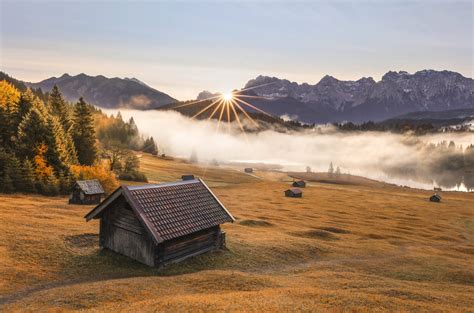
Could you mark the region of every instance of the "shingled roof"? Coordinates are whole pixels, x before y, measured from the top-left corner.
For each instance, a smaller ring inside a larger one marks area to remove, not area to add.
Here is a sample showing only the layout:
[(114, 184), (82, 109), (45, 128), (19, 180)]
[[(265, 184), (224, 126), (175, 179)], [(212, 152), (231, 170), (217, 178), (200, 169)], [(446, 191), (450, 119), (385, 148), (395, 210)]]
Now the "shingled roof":
[(95, 180), (86, 180), (76, 181), (76, 183), (83, 192), (87, 195), (103, 194), (105, 193), (103, 188), (98, 180), (94, 179)]
[(154, 240), (158, 243), (189, 234), (228, 222), (235, 221), (232, 216), (201, 179), (192, 180), (161, 184), (151, 184), (139, 186), (122, 186), (84, 217), (88, 220), (101, 217), (101, 213), (116, 199), (123, 195), (145, 228), (151, 233)]

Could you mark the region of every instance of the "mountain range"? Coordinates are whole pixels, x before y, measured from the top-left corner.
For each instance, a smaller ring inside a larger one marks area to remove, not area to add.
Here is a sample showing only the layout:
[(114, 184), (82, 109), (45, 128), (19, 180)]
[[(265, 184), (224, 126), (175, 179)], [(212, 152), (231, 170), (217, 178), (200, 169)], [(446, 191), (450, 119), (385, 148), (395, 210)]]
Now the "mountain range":
[(75, 102), (82, 96), (86, 102), (105, 108), (116, 108), (120, 107), (138, 109), (153, 109), (171, 103), (179, 101), (172, 97), (147, 85), (136, 78), (108, 78), (102, 75), (96, 76), (91, 76), (84, 74), (73, 76), (65, 74), (60, 77), (52, 77), (37, 83), (24, 83), (28, 86), (34, 88), (40, 88), (45, 92), (49, 92), (55, 84), (58, 86), (66, 99), (71, 102)]
[[(308, 123), (349, 122), (380, 121), (411, 112), (440, 111), (474, 108), (474, 80), (455, 72), (447, 71), (423, 70), (412, 74), (403, 71), (386, 73), (378, 83), (372, 77), (366, 77), (353, 81), (343, 81), (327, 75), (314, 85), (305, 83), (301, 84), (284, 79), (266, 76), (259, 76), (247, 82), (243, 89), (251, 88), (243, 93), (261, 98), (249, 98), (253, 105), (271, 114)], [(24, 83), (33, 88), (40, 88), (45, 92), (49, 91), (56, 83), (68, 101), (76, 101), (81, 95), (88, 102), (100, 107), (109, 108), (123, 107), (142, 110), (159, 108), (179, 101), (178, 100), (149, 86), (136, 78), (111, 78), (81, 74), (74, 76), (65, 74), (60, 77), (52, 77), (37, 83)], [(212, 97), (215, 93), (204, 91), (198, 95), (197, 100)]]
[(425, 111), (439, 111), (474, 108), (474, 80), (455, 72), (445, 71), (424, 70), (411, 74), (403, 71), (386, 73), (378, 83), (371, 77), (364, 77), (355, 81), (343, 81), (327, 75), (314, 85), (306, 84), (299, 84), (275, 77), (261, 76), (249, 81), (244, 88), (252, 88), (248, 93), (266, 98), (252, 101), (252, 104), (273, 114), (284, 115), (306, 122), (340, 122), (344, 121), (361, 122), (370, 120), (378, 121), (410, 112)]

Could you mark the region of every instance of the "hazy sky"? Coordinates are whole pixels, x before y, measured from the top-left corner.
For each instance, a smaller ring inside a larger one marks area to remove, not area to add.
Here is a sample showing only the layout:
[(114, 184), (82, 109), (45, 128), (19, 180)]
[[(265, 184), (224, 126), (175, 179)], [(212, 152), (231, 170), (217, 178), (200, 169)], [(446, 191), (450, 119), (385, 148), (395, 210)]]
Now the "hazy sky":
[(357, 79), (363, 76), (371, 76), (378, 81), (387, 70), (405, 70), (411, 72), (423, 69), (452, 70), (473, 78), (474, 49), (473, 22), (473, 1), (311, 1), (306, 2), (264, 1), (217, 1), (213, 2), (197, 1), (121, 1), (44, 1), (0, 0), (1, 20), (0, 62), (2, 70), (19, 79), (30, 81), (38, 81), (51, 76), (59, 76), (64, 73), (130, 77), (136, 77), (154, 87), (179, 99), (193, 99), (200, 90), (222, 91), (241, 87), (250, 79), (260, 74), (280, 77), (299, 82), (317, 83), (326, 73), (341, 79)]

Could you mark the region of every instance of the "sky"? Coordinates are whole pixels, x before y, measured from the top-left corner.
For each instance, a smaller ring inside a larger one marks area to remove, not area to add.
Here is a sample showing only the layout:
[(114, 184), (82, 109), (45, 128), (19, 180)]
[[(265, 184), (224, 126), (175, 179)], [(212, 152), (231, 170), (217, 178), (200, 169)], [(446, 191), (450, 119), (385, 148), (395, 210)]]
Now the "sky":
[(1, 21), (0, 30), (0, 69), (18, 79), (34, 82), (65, 73), (73, 75), (81, 73), (111, 77), (136, 77), (151, 86), (181, 100), (194, 99), (201, 90), (216, 92), (243, 87), (247, 81), (259, 75), (268, 75), (303, 83), (315, 84), (326, 74), (346, 81), (370, 76), (377, 80), (389, 70), (415, 72), (423, 69), (448, 70), (457, 71), (467, 77), (473, 77), (474, 51), (473, 17), (474, 1), (233, 1), (82, 1), (0, 0)]

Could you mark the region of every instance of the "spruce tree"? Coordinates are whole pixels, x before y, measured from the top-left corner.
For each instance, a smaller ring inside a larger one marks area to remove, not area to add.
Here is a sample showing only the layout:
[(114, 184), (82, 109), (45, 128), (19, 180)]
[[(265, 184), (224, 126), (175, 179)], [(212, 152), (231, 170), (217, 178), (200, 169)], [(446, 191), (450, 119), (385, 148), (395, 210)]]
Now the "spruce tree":
[(15, 188), (13, 180), (11, 176), (11, 167), (12, 155), (4, 150), (0, 148), (0, 192), (7, 193), (11, 193), (15, 191)]
[(59, 171), (68, 169), (70, 165), (77, 163), (77, 157), (74, 145), (71, 138), (64, 130), (61, 124), (59, 117), (52, 115), (50, 115), (48, 119), (48, 131), (51, 137), (50, 136), (51, 141), (49, 145), (48, 153), (47, 157), (51, 165), (53, 165), (56, 171)]
[(35, 155), (35, 150), (40, 144), (44, 144), (48, 145), (52, 141), (50, 130), (47, 119), (41, 112), (41, 110), (33, 106), (25, 116), (18, 127), (18, 144), (17, 149), (19, 153), (23, 157), (33, 159)]
[(32, 193), (36, 192), (35, 183), (35, 176), (33, 167), (31, 162), (27, 159), (25, 159), (22, 164), (21, 171), (21, 181), (22, 185), (21, 190), (22, 191), (26, 193)]
[(13, 155), (11, 155), (10, 158), (8, 165), (7, 164), (8, 168), (9, 175), (12, 181), (14, 188), (15, 191), (21, 191), (22, 187), (21, 162)]
[(69, 111), (66, 102), (63, 97), (57, 85), (54, 85), (48, 98), (48, 105), (53, 115), (58, 116), (65, 132), (68, 133), (72, 125), (71, 119), (69, 115)]
[(15, 135), (19, 117), (19, 105), (20, 93), (14, 86), (9, 83), (5, 81), (0, 81), (0, 146), (6, 148), (11, 149), (13, 145), (13, 139)]
[(20, 121), (33, 107), (39, 110), (43, 115), (47, 115), (47, 111), (46, 107), (42, 101), (36, 96), (34, 94), (31, 89), (27, 89), (26, 91), (22, 93), (20, 98), (18, 108), (19, 106), (19, 111)]
[(73, 141), (76, 149), (79, 163), (83, 165), (92, 165), (95, 161), (97, 157), (96, 136), (94, 127), (94, 123), (91, 106), (84, 102), (83, 98), (81, 97), (75, 107), (74, 112), (72, 132)]

